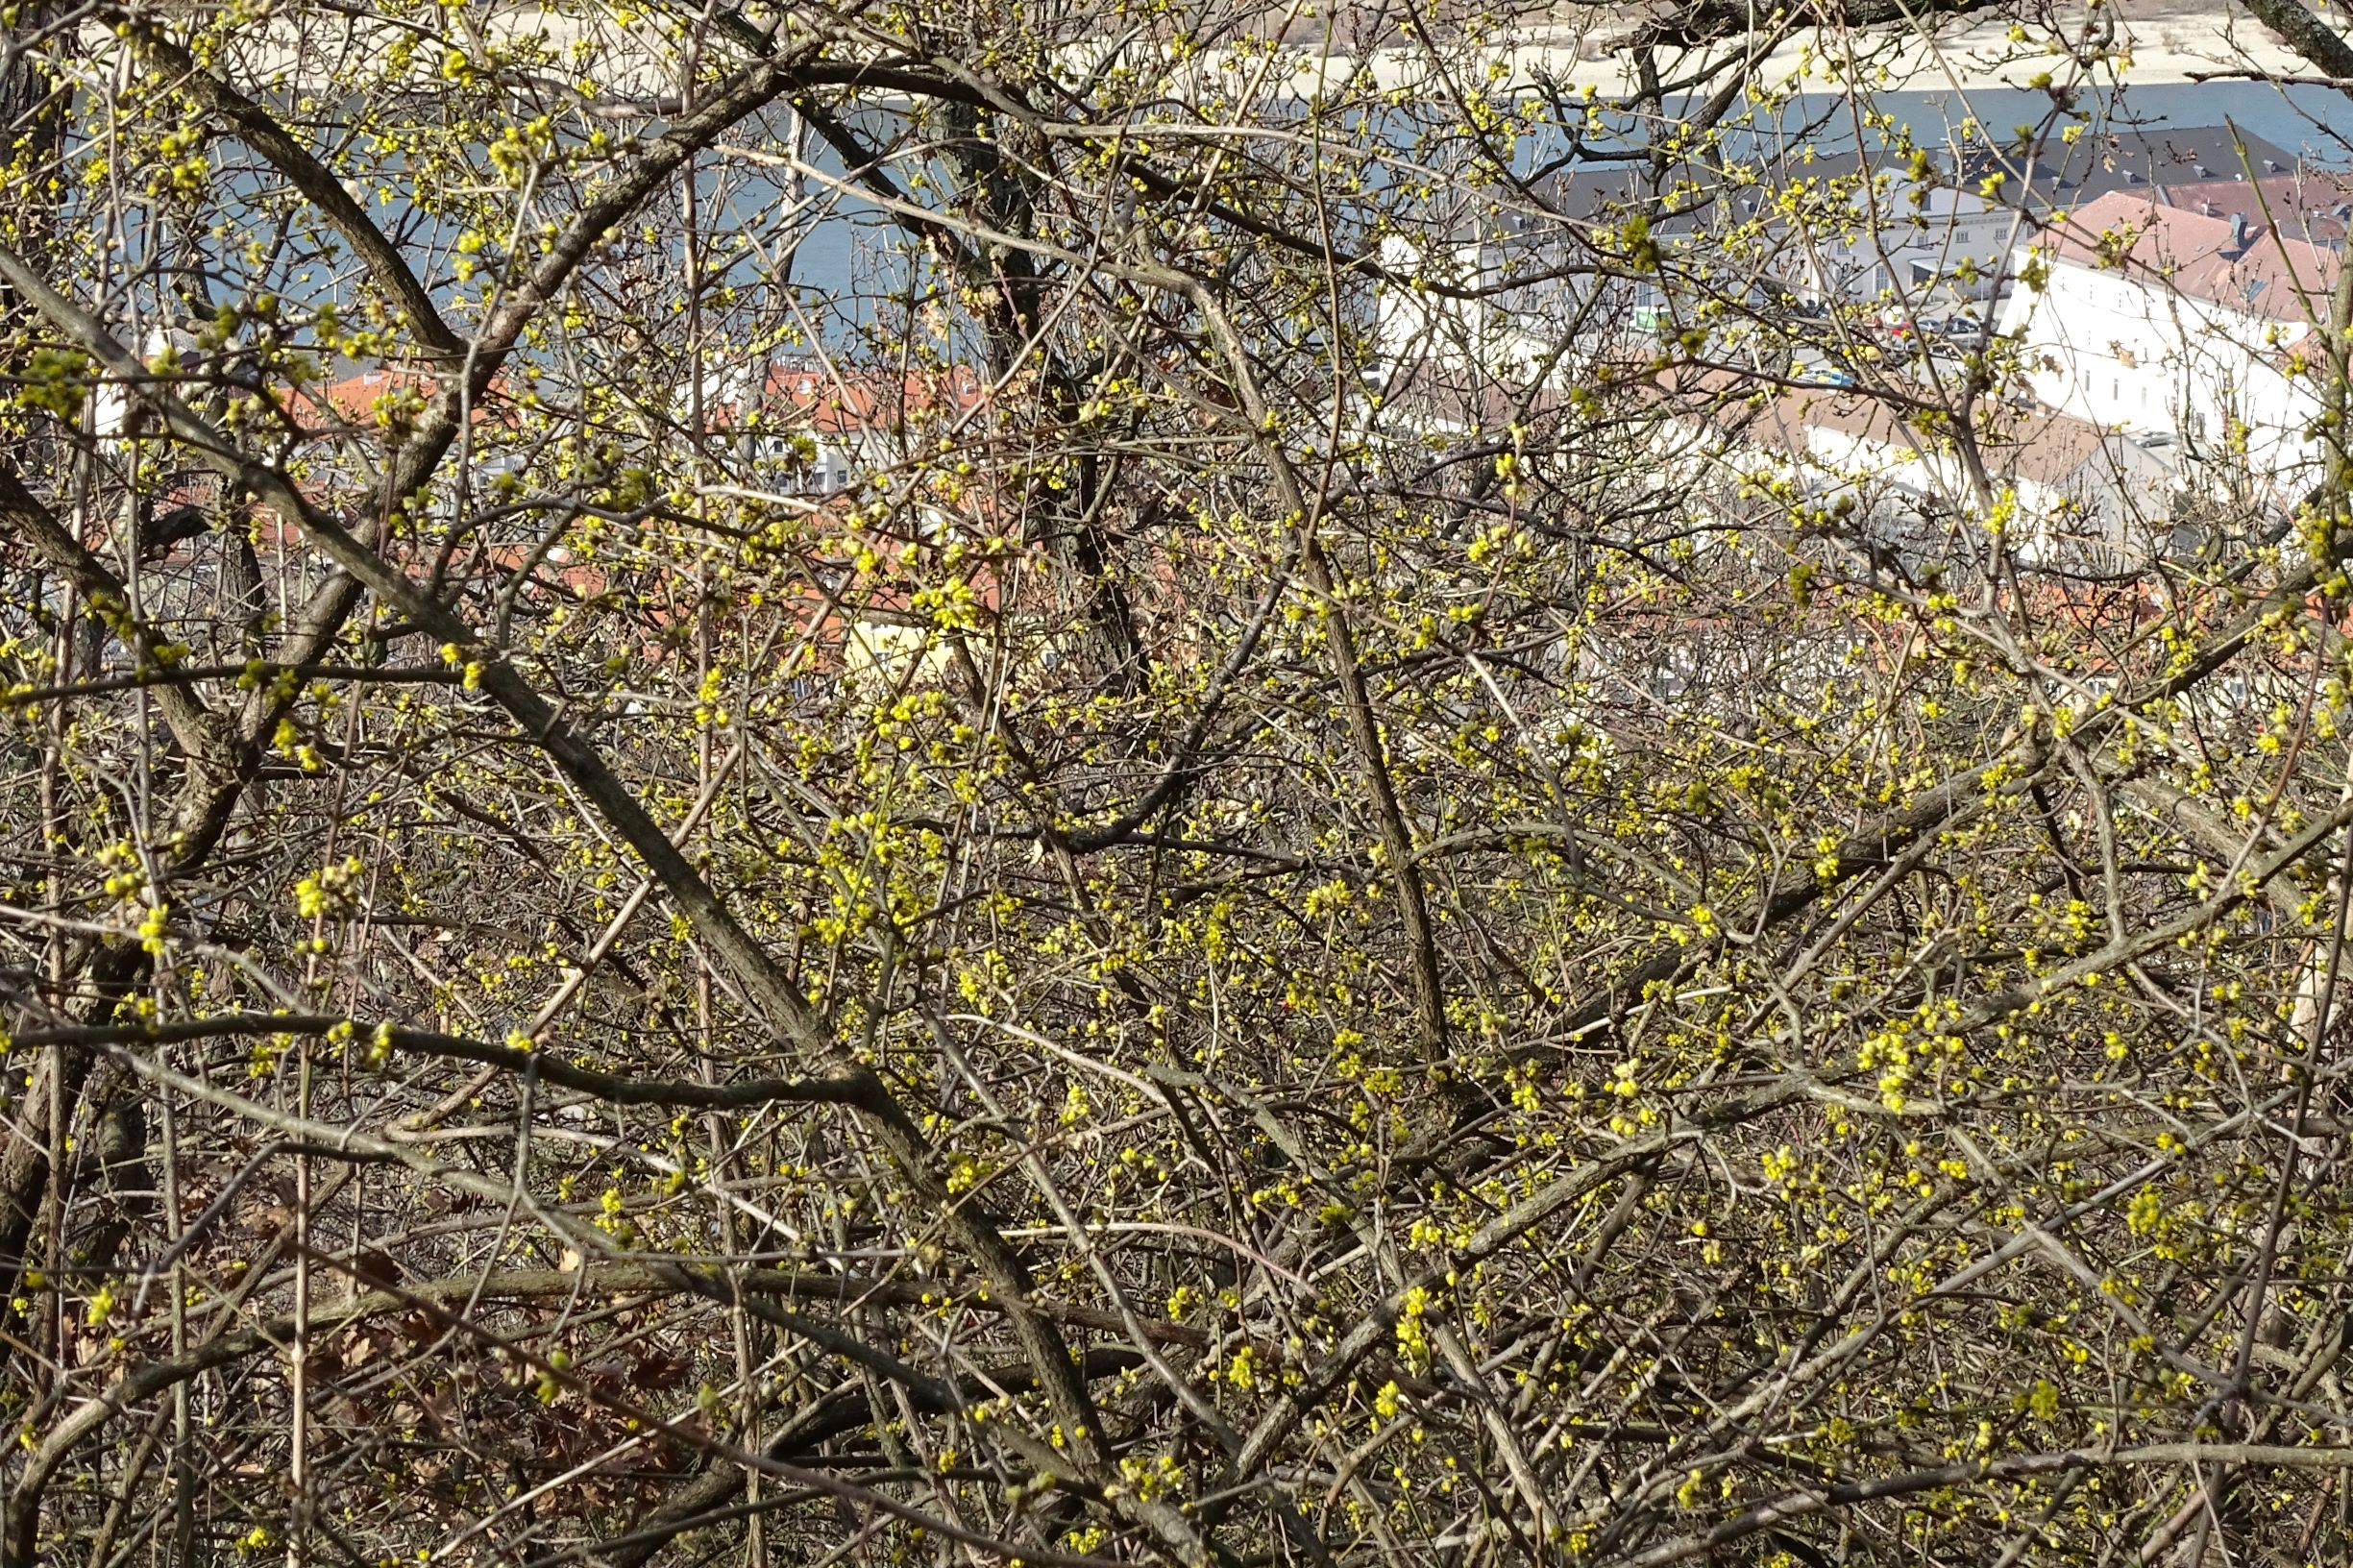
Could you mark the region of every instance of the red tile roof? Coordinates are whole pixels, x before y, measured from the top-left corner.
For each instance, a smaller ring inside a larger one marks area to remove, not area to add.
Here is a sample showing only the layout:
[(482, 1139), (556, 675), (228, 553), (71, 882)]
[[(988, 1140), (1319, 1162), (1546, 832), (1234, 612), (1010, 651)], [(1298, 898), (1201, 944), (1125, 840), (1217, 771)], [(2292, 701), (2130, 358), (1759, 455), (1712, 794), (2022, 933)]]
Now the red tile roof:
[(2119, 191), (2092, 201), (2046, 233), (2042, 247), (2056, 259), (2080, 266), (2114, 269), (2262, 320), (2285, 322), (2325, 315), (2340, 262), (2336, 253), (2249, 221), (2239, 227), (2229, 217), (2163, 206), (2147, 193)]
[[(1713, 411), (1713, 423), (1749, 440), (1795, 455), (1808, 450), (1808, 429), (1831, 429), (1900, 453), (1938, 454), (1946, 438), (1936, 422), (1924, 429), (1884, 400), (1846, 391), (1804, 391), (1790, 389), (1753, 406), (1729, 402)], [(1980, 404), (1976, 436), (1989, 471), (1998, 478), (2018, 478), (2051, 486), (2058, 486), (2092, 463), (2113, 457), (2117, 437), (2087, 421), (2046, 407), (2019, 413), (1992, 404)]]
[[(764, 419), (779, 421), (788, 428), (821, 434), (871, 432), (947, 420), (973, 411), (988, 403), (991, 390), (974, 370), (961, 365), (940, 370), (913, 369), (898, 373), (872, 369), (831, 370), (816, 361), (777, 361), (766, 367), (759, 402)], [(728, 420), (741, 416), (741, 388), (749, 384), (746, 378), (735, 394), (721, 392), (711, 412), (714, 419)]]

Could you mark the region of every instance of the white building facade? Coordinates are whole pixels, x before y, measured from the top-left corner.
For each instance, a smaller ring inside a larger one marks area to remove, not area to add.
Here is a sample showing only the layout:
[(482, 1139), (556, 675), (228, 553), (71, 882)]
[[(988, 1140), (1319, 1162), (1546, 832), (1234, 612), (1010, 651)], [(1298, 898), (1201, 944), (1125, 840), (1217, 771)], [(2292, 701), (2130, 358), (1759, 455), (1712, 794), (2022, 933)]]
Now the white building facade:
[(1998, 329), (2018, 340), (2031, 389), (2046, 405), (2156, 446), (2175, 446), (2201, 462), (2241, 462), (2285, 491), (2313, 455), (2314, 420), (2320, 410), (2316, 344), (2339, 263), (2335, 253), (2246, 222), (2165, 207), (2145, 196), (2119, 191), (2087, 205), (2018, 256), (2013, 264), (2022, 279), (2044, 273), (2041, 288), (2022, 284), (2009, 293)]

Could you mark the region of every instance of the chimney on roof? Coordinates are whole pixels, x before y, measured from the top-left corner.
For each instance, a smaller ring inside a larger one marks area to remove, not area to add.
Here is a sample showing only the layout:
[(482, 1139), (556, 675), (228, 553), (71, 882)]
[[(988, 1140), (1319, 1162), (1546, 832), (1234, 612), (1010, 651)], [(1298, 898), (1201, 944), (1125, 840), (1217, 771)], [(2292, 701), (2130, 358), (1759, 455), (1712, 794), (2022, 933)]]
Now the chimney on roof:
[(2130, 185), (2138, 183), (2138, 176), (2136, 172), (2128, 167), (2121, 171), (2123, 184)]
[(2209, 200), (2201, 200), (2198, 205), (2200, 214), (2209, 217), (2215, 215), (2214, 204)]
[(2231, 217), (2231, 250), (2234, 254), (2245, 251), (2251, 239), (2250, 223), (2244, 214), (2235, 213)]
[(2282, 165), (2277, 159), (2267, 158), (2262, 161), (2266, 172), (2275, 174), (2282, 172)]
[(2207, 166), (2201, 163), (2197, 163), (2193, 166), (2197, 179), (2203, 180), (2211, 178), (2211, 174)]

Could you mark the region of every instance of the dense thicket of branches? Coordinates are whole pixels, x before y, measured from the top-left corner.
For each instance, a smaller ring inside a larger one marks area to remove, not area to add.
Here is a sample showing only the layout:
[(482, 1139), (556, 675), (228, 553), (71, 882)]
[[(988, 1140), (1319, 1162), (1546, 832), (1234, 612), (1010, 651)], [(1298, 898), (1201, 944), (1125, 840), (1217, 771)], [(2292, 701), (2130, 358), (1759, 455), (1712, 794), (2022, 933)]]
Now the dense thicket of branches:
[[(1372, 6), (1332, 17), (1155, 5), (132, 7), (16, 4), (0, 53), (1, 992), (8, 1034), (0, 1164), (0, 1562), (1223, 1564), (2298, 1562), (2345, 1553), (2352, 1231), (2340, 972), (2353, 828), (2335, 413), (2276, 520), (2261, 474), (2207, 490), (2191, 551), (2168, 515), (2101, 516), (2097, 557), (2029, 552), (1998, 454), (2024, 438), (2011, 345), (1900, 363), (1878, 302), (1804, 310), (1789, 262), (1892, 225), (1869, 178), (1782, 179), (1865, 124), (1883, 35), (1721, 8), (1594, 25), (1637, 66), (1630, 97), (1495, 82), (1509, 19)], [(1868, 485), (1744, 466), (1728, 440), (1826, 368), (1948, 455), (1954, 487), (1893, 550)], [(2101, 113), (2108, 34), (2022, 12), (2018, 47), (2050, 56), (2045, 146)], [(1762, 61), (1794, 39), (1835, 65), (1800, 99)], [(2342, 297), (2308, 374), (2342, 384)], [(1298, 45), (1382, 62), (1308, 80)]]

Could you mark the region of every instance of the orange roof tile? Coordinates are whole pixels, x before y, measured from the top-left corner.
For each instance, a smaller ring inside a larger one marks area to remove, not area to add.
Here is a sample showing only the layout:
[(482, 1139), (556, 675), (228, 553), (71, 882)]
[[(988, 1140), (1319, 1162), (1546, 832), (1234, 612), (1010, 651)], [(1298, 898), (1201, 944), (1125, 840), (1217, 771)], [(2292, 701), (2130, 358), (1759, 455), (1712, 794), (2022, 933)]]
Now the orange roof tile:
[(2042, 244), (2054, 258), (2080, 266), (2115, 269), (2266, 321), (2292, 321), (2325, 312), (2341, 260), (2333, 251), (2268, 230), (2260, 223), (2163, 206), (2148, 193), (2118, 191), (2094, 200), (2047, 232)]

